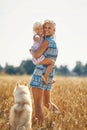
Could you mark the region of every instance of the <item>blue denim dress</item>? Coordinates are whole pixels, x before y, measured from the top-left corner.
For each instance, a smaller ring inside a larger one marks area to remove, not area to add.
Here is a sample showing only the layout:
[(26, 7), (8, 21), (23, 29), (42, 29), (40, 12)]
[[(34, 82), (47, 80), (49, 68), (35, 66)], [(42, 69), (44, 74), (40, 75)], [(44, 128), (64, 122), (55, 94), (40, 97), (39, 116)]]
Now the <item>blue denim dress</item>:
[[(35, 67), (32, 77), (30, 82), (30, 86), (33, 87), (39, 88), (43, 90), (51, 90), (52, 86), (52, 83), (53, 77), (55, 73), (55, 67), (53, 68), (48, 78), (48, 82), (49, 80), (48, 84), (45, 84), (45, 83), (42, 78), (42, 74), (43, 76), (45, 72), (47, 67), (48, 66), (44, 65), (37, 64)], [(54, 61), (56, 61), (58, 54), (58, 50), (55, 40), (54, 42), (54, 38), (51, 36), (52, 37), (47, 37), (46, 40), (48, 40), (48, 49), (44, 52), (44, 56), (47, 58), (49, 58)]]

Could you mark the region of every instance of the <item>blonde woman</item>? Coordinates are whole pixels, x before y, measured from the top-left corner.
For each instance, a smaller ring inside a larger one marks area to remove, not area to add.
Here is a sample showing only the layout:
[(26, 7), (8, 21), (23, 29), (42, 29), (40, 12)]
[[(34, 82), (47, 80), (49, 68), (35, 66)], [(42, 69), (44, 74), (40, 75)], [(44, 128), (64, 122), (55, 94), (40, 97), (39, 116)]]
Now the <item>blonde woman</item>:
[[(42, 126), (44, 118), (44, 116), (42, 110), (42, 105), (44, 104), (45, 107), (49, 108), (51, 105), (51, 107), (53, 111), (58, 110), (59, 110), (57, 106), (51, 102), (51, 97), (50, 93), (52, 88), (52, 81), (54, 76), (55, 70), (55, 68), (52, 69), (50, 74), (48, 78), (48, 84), (45, 84), (43, 81), (42, 75), (44, 75), (47, 67), (44, 65), (37, 64), (33, 73), (32, 78), (30, 84), (31, 88), (32, 86), (32, 91), (34, 99), (35, 110), (36, 116), (38, 120), (40, 126)], [(43, 54), (45, 55), (45, 57), (50, 59), (54, 61), (56, 61), (58, 54), (58, 49), (56, 43), (54, 39), (55, 29), (55, 24), (54, 22), (50, 20), (46, 20), (45, 22), (44, 20), (43, 29), (45, 37), (45, 39), (38, 50), (33, 54), (34, 58), (38, 58), (39, 57)], [(43, 101), (44, 98), (44, 103)]]
[[(30, 50), (30, 53), (33, 55), (40, 47), (40, 46), (43, 42), (45, 38), (44, 35), (43, 28), (43, 24), (40, 22), (35, 22), (33, 27), (34, 37), (33, 38), (34, 42)], [(40, 57), (36, 58), (33, 57), (32, 60), (35, 65), (38, 64), (47, 65), (46, 71), (45, 72), (43, 76), (42, 74), (42, 78), (45, 83), (48, 84), (48, 79), (49, 75), (51, 72), (54, 66), (55, 61), (49, 58), (45, 57), (45, 54), (42, 54)], [(54, 80), (51, 82), (53, 83), (56, 81)]]

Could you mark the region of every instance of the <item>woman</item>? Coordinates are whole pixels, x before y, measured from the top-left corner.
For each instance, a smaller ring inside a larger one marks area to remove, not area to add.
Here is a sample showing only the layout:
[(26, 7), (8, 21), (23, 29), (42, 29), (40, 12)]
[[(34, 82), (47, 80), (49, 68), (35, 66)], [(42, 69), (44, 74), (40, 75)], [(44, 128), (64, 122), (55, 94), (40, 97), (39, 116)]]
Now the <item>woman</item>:
[[(32, 80), (31, 78), (30, 86), (32, 87), (32, 91), (34, 99), (35, 109), (36, 116), (38, 120), (40, 126), (42, 126), (44, 117), (43, 116), (42, 107), (43, 103), (45, 107), (49, 108), (50, 105), (52, 109), (53, 110), (58, 110), (57, 106), (52, 103), (50, 97), (50, 91), (52, 87), (52, 82), (54, 74), (54, 67), (52, 70), (50, 74), (48, 79), (49, 83), (47, 84), (45, 84), (42, 78), (42, 76), (45, 72), (47, 66), (43, 65), (38, 65), (40, 64), (36, 65), (35, 69), (33, 73)], [(44, 42), (42, 43), (38, 51), (33, 54), (34, 58), (38, 58), (39, 57), (43, 54), (44, 54), (46, 58), (50, 58), (51, 60), (56, 61), (58, 53), (58, 49), (57, 48), (55, 40), (54, 42), (54, 37), (53, 37), (55, 33), (55, 24), (54, 22), (50, 20), (46, 20), (43, 25), (43, 27), (45, 38)]]

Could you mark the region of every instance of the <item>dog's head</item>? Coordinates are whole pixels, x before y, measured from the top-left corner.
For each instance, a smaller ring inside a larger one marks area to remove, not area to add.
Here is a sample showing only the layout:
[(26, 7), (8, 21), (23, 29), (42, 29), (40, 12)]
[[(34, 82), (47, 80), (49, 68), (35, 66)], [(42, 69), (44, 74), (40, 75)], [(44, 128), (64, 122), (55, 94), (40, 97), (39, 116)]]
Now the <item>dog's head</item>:
[(18, 83), (17, 84), (14, 90), (14, 95), (15, 103), (20, 102), (29, 102), (30, 98), (30, 92), (27, 84), (26, 83), (22, 85)]
[(16, 94), (20, 94), (27, 93), (28, 90), (29, 92), (28, 85), (26, 83), (22, 85), (19, 83), (17, 83), (15, 88), (14, 91), (14, 96)]

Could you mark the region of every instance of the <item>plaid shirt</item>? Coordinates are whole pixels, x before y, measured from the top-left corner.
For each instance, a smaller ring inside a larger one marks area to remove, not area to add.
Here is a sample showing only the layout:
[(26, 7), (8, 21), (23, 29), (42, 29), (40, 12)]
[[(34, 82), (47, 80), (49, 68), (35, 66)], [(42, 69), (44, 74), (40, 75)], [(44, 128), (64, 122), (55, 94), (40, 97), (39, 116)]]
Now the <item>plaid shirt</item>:
[[(51, 73), (50, 74), (48, 79), (49, 83), (46, 85), (42, 79), (42, 75), (45, 73), (46, 69), (47, 66), (43, 65), (41, 65), (37, 64), (34, 71), (30, 82), (30, 86), (33, 87), (40, 88), (44, 90), (51, 90), (52, 84), (52, 80), (55, 73), (55, 66), (53, 69)], [(47, 37), (46, 40), (48, 40), (48, 48), (44, 53), (45, 57), (48, 58), (52, 59), (52, 60), (56, 61), (58, 55), (58, 51), (56, 43), (53, 38), (52, 35), (51, 37)]]

